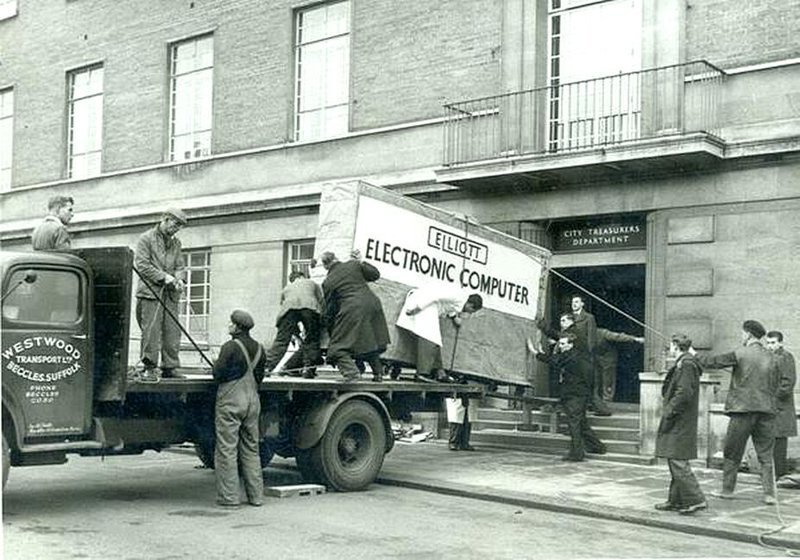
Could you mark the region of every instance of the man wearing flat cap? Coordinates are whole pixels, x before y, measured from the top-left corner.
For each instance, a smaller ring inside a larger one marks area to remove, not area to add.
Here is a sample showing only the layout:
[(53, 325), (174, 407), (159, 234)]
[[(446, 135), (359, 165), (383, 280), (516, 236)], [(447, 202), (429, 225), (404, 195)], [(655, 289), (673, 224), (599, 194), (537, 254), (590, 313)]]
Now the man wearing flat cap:
[[(137, 301), (136, 316), (141, 332), (141, 381), (156, 382), (162, 377), (180, 377), (175, 370), (180, 366), (179, 351), (181, 331), (177, 323), (179, 301), (184, 288), (183, 274), (184, 270), (180, 241), (175, 235), (187, 222), (187, 215), (181, 209), (171, 208), (163, 213), (158, 224), (141, 235), (137, 243), (134, 264), (140, 275), (136, 295)], [(161, 367), (159, 371), (159, 354), (161, 358)]]
[(763, 346), (761, 340), (767, 332), (757, 320), (746, 320), (742, 326), (742, 346), (731, 352), (714, 356), (697, 356), (698, 362), (705, 368), (717, 369), (731, 367), (732, 371), (729, 391), (724, 410), (729, 417), (729, 422), (724, 443), (722, 491), (716, 497), (732, 499), (736, 483), (738, 470), (744, 453), (748, 438), (751, 438), (760, 464), (764, 502), (768, 504), (776, 504), (776, 497), (773, 458), (777, 384), (779, 375), (776, 362), (771, 352)]
[(230, 317), (229, 332), (231, 340), (223, 344), (212, 371), (214, 379), (218, 385), (215, 410), (215, 469), (218, 505), (225, 507), (238, 507), (240, 503), (239, 478), (241, 474), (249, 505), (262, 506), (263, 484), (259, 451), (259, 426), (260, 404), (258, 388), (265, 374), (266, 355), (263, 346), (249, 336), (254, 323), (252, 316), (244, 310), (234, 310)]

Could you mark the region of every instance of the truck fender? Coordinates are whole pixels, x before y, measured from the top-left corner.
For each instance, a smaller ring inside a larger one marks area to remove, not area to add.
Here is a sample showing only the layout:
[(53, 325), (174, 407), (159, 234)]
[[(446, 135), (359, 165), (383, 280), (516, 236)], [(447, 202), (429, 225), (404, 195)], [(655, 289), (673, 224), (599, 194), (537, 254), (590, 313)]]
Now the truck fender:
[(12, 451), (19, 448), (18, 442), (23, 441), (24, 436), (23, 429), (24, 423), (22, 410), (21, 406), (17, 403), (13, 394), (8, 391), (4, 391), (2, 398), (2, 430)]
[(388, 410), (384, 403), (374, 394), (366, 392), (353, 392), (335, 396), (331, 399), (316, 403), (314, 407), (304, 414), (301, 423), (295, 432), (294, 440), (296, 449), (310, 449), (318, 443), (326, 431), (330, 419), (339, 406), (353, 399), (362, 400), (372, 405), (382, 417), (386, 434), (386, 452), (390, 451), (393, 446), (394, 440), (391, 428), (391, 422)]

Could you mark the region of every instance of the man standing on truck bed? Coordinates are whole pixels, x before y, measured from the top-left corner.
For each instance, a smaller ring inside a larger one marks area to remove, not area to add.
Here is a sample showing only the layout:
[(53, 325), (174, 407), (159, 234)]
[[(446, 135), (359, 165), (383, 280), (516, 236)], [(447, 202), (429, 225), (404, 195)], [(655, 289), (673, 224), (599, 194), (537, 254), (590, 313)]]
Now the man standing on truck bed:
[(301, 344), (297, 352), (301, 355), (302, 372), (297, 374), (307, 378), (315, 378), (315, 366), (319, 364), (321, 359), (320, 344), (320, 313), (322, 309), (323, 298), (321, 286), (305, 276), (302, 271), (296, 270), (290, 274), (290, 283), (283, 289), (281, 297), (281, 306), (276, 321), (277, 333), (272, 345), (267, 353), (267, 371), (272, 371), (279, 363), (286, 352), (293, 336), (301, 336), (298, 324), (302, 324), (304, 333)]
[(369, 288), (368, 283), (380, 279), (380, 272), (373, 265), (360, 261), (360, 252), (354, 251), (352, 255), (353, 259), (347, 262), (340, 262), (332, 252), (324, 252), (320, 258), (328, 273), (323, 283), (323, 289), (325, 301), (324, 322), (330, 333), (330, 339), (327, 356), (328, 362), (336, 366), (346, 380), (354, 380), (360, 373), (354, 359), (360, 359), (370, 364), (375, 382), (382, 380), (382, 364), (380, 358), (390, 341), (386, 320), (381, 302)]
[(50, 198), (48, 205), (48, 214), (32, 232), (32, 245), (34, 251), (43, 251), (62, 252), (71, 250), (71, 239), (66, 227), (73, 218), (73, 197), (58, 195)]
[[(184, 289), (181, 243), (176, 234), (187, 222), (187, 215), (181, 209), (171, 208), (164, 212), (158, 224), (140, 236), (135, 253), (135, 266), (140, 276), (136, 296), (137, 300), (136, 317), (142, 333), (141, 344), (141, 381), (156, 382), (162, 377), (181, 377), (175, 371), (179, 366), (180, 328), (176, 321), (181, 293)], [(158, 370), (159, 353), (161, 357), (161, 371)]]
[(214, 461), (217, 491), (217, 504), (224, 507), (236, 507), (240, 506), (239, 473), (242, 477), (249, 504), (255, 506), (263, 505), (263, 483), (259, 451), (259, 430), (260, 398), (257, 390), (264, 377), (266, 358), (262, 345), (251, 338), (249, 332), (255, 324), (250, 314), (242, 310), (234, 310), (230, 317), (229, 332), (232, 339), (223, 344), (212, 371), (214, 379), (218, 384), (215, 409), (215, 430), (216, 440)]

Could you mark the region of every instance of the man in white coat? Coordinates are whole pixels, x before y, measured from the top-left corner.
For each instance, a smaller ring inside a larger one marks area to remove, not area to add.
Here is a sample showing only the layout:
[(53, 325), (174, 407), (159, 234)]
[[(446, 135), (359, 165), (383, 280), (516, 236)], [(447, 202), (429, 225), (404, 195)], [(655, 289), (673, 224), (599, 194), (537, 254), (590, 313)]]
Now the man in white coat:
[[(416, 340), (416, 362), (417, 376), (430, 377), (443, 382), (454, 381), (443, 368), (441, 352), (442, 342), (440, 323), (440, 318), (445, 317), (451, 320), (456, 329), (461, 328), (462, 320), (482, 308), (482, 297), (477, 294), (468, 294), (463, 291), (443, 286), (427, 286), (410, 290), (396, 325), (410, 332)], [(463, 450), (474, 450), (469, 444), (470, 428), (467, 398), (445, 398), (450, 431), (449, 448), (454, 451)]]

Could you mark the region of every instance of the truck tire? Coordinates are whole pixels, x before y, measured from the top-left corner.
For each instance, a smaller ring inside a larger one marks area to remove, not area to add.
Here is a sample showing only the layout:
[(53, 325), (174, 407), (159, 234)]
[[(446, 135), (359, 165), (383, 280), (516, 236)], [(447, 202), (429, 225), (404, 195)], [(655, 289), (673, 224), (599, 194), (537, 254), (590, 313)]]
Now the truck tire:
[(7, 481), (9, 476), (10, 466), (10, 450), (6, 440), (4, 433), (2, 439), (2, 488), (5, 489)]
[(373, 482), (381, 468), (386, 450), (386, 433), (382, 417), (376, 409), (368, 403), (360, 400), (350, 400), (341, 405), (332, 415), (321, 441), (311, 451), (311, 464), (322, 476), (324, 484), (338, 491), (356, 491), (364, 489)]

